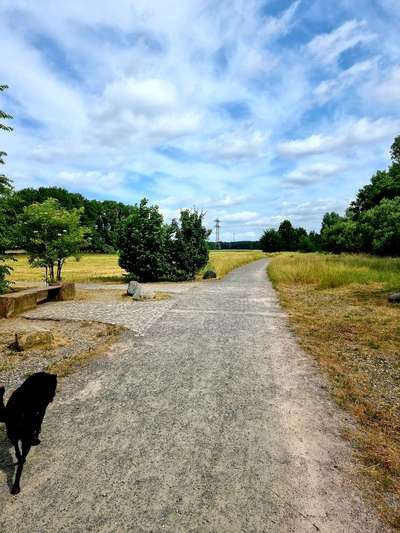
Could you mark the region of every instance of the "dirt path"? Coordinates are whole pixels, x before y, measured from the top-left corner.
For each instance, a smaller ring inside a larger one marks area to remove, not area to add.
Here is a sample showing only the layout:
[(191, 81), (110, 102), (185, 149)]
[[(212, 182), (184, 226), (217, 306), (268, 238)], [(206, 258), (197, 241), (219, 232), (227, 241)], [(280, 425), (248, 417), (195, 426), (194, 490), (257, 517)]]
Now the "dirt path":
[(16, 532), (150, 531), (249, 532), (367, 532), (384, 531), (350, 483), (350, 450), (338, 434), (345, 420), (328, 399), (321, 379), (309, 359), (296, 344), (272, 288), (265, 278), (266, 261), (262, 260), (236, 270), (222, 281), (201, 284), (175, 298), (149, 325), (142, 336), (127, 335), (108, 355), (63, 381), (55, 403), (50, 407), (44, 424), (42, 445), (31, 451), (23, 478), (21, 494), (17, 497), (9, 496), (5, 477), (10, 470), (4, 443), (0, 446), (2, 465), (0, 479), (0, 529), (1, 533)]

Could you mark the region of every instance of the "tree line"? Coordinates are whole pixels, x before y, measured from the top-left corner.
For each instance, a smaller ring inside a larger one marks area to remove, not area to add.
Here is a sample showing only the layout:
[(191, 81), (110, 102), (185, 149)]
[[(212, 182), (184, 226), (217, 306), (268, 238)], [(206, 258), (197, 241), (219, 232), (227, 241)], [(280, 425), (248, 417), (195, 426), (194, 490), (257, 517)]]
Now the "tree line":
[(400, 136), (396, 136), (390, 150), (392, 163), (387, 170), (377, 171), (368, 184), (361, 188), (343, 216), (335, 212), (326, 213), (323, 218), (320, 233), (312, 232), (308, 233), (304, 228), (294, 228), (288, 219), (283, 221), (277, 230), (271, 229), (266, 230), (260, 240), (260, 246), (266, 252), (289, 251), (323, 251), (335, 253), (365, 253), (377, 255), (400, 256)]
[(51, 198), (57, 200), (61, 207), (69, 211), (76, 209), (80, 210), (80, 216), (81, 224), (90, 229), (90, 236), (85, 240), (84, 250), (88, 252), (94, 252), (111, 253), (117, 250), (117, 231), (120, 222), (132, 213), (133, 207), (120, 202), (110, 201), (89, 200), (79, 193), (72, 193), (61, 187), (52, 187), (26, 188), (16, 191), (9, 187), (7, 193), (1, 196), (2, 215), (7, 231), (7, 247), (15, 250), (23, 247), (23, 239), (18, 227), (17, 222), (26, 208), (35, 203), (42, 203)]

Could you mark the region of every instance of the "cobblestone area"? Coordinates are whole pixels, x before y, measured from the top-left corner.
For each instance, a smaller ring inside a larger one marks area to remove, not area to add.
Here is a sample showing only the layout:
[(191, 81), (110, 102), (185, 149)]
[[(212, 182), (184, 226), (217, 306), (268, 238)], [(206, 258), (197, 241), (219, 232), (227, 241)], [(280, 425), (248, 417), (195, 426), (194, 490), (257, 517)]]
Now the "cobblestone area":
[[(151, 292), (166, 292), (176, 294), (181, 294), (198, 286), (202, 282), (190, 281), (188, 282), (158, 282), (141, 284), (142, 288), (144, 294)], [(112, 290), (121, 289), (121, 292), (126, 292), (127, 284), (119, 283), (77, 283), (76, 285), (77, 289), (91, 290), (102, 289), (108, 289)]]
[(83, 301), (53, 302), (44, 304), (31, 311), (25, 313), (23, 317), (38, 319), (92, 321), (121, 325), (129, 329), (138, 335), (143, 335), (146, 330), (154, 321), (158, 319), (169, 309), (174, 305), (174, 298), (159, 301), (153, 300), (137, 301), (129, 300), (126, 302), (107, 302), (97, 301), (91, 302)]

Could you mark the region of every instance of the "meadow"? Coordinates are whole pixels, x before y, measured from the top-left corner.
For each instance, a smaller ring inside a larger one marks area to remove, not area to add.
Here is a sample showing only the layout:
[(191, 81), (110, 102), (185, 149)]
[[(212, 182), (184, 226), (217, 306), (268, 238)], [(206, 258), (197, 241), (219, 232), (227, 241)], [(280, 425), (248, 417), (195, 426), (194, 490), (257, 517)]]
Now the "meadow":
[(357, 428), (347, 434), (361, 460), (364, 487), (384, 517), (395, 527), (400, 527), (400, 306), (388, 303), (387, 296), (390, 291), (400, 291), (400, 259), (371, 257), (366, 255), (337, 255), (284, 253), (271, 255), (268, 270), (271, 279), (279, 294), (281, 302), (288, 310), (290, 323), (304, 348), (312, 354), (328, 377), (331, 393), (338, 404), (351, 413), (358, 423)]
[[(116, 282), (123, 281), (124, 271), (118, 266), (118, 256), (115, 254), (83, 254), (78, 262), (72, 258), (67, 260), (63, 269), (63, 281), (86, 282)], [(227, 251), (211, 251), (209, 262), (205, 270), (212, 269), (216, 272), (218, 277), (222, 277), (233, 269), (258, 259), (264, 257), (263, 252), (251, 250), (237, 251)], [(26, 281), (39, 282), (44, 280), (44, 273), (42, 268), (32, 268), (29, 264), (27, 256), (23, 255), (17, 255), (15, 261), (9, 262), (13, 269), (11, 277), (11, 281), (20, 282)]]

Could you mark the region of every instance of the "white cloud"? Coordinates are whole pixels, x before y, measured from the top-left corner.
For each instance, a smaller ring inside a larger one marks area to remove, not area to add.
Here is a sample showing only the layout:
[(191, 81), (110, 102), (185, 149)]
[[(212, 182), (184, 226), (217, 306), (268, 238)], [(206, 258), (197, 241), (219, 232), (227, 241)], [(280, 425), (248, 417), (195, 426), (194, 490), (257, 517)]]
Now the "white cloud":
[(224, 222), (248, 222), (253, 221), (259, 217), (259, 213), (252, 211), (243, 211), (239, 212), (228, 213), (221, 215)]
[(318, 35), (311, 40), (307, 47), (312, 56), (322, 63), (327, 64), (334, 63), (341, 54), (347, 50), (352, 48), (361, 43), (367, 43), (374, 39), (376, 36), (367, 29), (367, 25), (365, 21), (349, 20), (331, 32)]
[(286, 176), (286, 182), (297, 185), (305, 185), (319, 182), (333, 176), (339, 176), (337, 175), (349, 167), (343, 162), (317, 161), (299, 165), (297, 168), (289, 172)]
[(378, 80), (373, 85), (368, 87), (366, 93), (366, 97), (370, 99), (372, 98), (385, 106), (392, 106), (400, 103), (400, 65), (396, 65), (389, 71), (385, 77), (380, 76)]
[(106, 86), (99, 104), (101, 106), (103, 115), (110, 115), (121, 112), (121, 110), (126, 109), (135, 114), (152, 115), (172, 109), (177, 106), (177, 99), (176, 88), (170, 83), (164, 80), (158, 79), (147, 79), (126, 78), (113, 82)]
[(278, 153), (287, 157), (299, 157), (311, 155), (350, 149), (359, 145), (369, 144), (391, 138), (397, 132), (400, 125), (400, 121), (387, 118), (372, 120), (365, 117), (364, 118), (341, 125), (333, 135), (314, 134), (304, 139), (283, 142), (278, 145)]
[(368, 79), (376, 68), (377, 64), (375, 60), (368, 60), (356, 63), (347, 69), (343, 70), (334, 78), (324, 80), (315, 87), (314, 94), (321, 103), (325, 102), (343, 92), (355, 83), (359, 83), (364, 79)]
[(223, 134), (205, 143), (204, 148), (205, 152), (209, 155), (218, 158), (216, 159), (236, 160), (252, 158), (257, 158), (265, 155), (267, 137), (268, 136), (259, 131), (238, 132)]
[(62, 171), (57, 174), (57, 182), (67, 185), (79, 185), (86, 188), (94, 186), (97, 188), (112, 188), (121, 185), (123, 181), (122, 177), (118, 174), (114, 172), (103, 173), (97, 170), (95, 171), (88, 171), (84, 172), (80, 171), (72, 172), (74, 171)]

